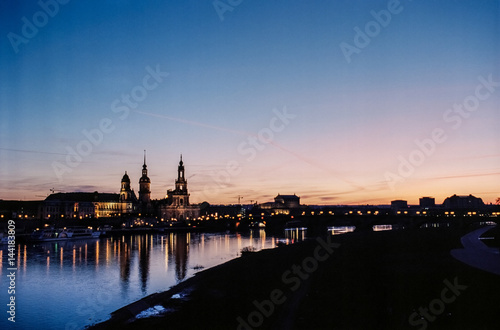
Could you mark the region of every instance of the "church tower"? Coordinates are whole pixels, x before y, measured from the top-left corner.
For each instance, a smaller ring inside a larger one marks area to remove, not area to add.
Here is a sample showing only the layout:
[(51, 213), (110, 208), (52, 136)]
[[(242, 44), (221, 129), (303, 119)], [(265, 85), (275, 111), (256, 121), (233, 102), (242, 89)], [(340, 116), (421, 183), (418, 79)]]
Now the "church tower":
[(171, 206), (178, 207), (184, 207), (189, 205), (189, 196), (187, 186), (187, 180), (185, 179), (184, 164), (183, 165), (182, 154), (180, 160), (178, 167), (178, 176), (175, 182), (175, 189), (167, 191), (167, 197)]
[(182, 155), (181, 153), (180, 160), (178, 167), (178, 177), (176, 181), (175, 182), (175, 191), (181, 194), (183, 193), (187, 194), (187, 182), (185, 178), (183, 161), (182, 160)]
[(132, 192), (130, 188), (130, 179), (126, 171), (121, 181), (121, 187), (119, 200), (122, 201), (127, 201), (131, 199), (132, 193)]
[(150, 196), (151, 192), (150, 188), (151, 182), (147, 174), (146, 156), (146, 152), (144, 149), (144, 162), (142, 170), (142, 176), (139, 181), (139, 201), (145, 204), (151, 203), (150, 202)]
[(178, 169), (178, 175), (175, 181), (175, 189), (167, 191), (167, 196), (160, 208), (160, 213), (161, 217), (167, 219), (167, 221), (180, 221), (196, 219), (200, 213), (200, 209), (198, 205), (190, 205), (189, 199), (189, 195), (187, 187), (187, 181), (185, 175), (185, 169), (181, 154)]

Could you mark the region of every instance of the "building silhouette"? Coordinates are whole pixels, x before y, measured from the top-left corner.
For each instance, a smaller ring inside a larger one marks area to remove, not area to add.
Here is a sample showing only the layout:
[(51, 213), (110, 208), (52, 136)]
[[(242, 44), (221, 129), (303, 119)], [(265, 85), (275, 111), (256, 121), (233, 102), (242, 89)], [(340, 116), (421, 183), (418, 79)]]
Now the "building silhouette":
[(434, 207), (436, 206), (435, 202), (435, 198), (431, 197), (421, 197), (419, 200), (419, 206), (422, 208), (429, 208)]
[[(133, 203), (125, 201), (121, 201), (122, 195), (113, 193), (98, 193), (97, 191), (92, 193), (84, 192), (54, 193), (48, 196), (43, 202), (41, 208), (41, 218), (46, 219), (73, 218), (78, 219), (100, 217), (108, 217), (115, 216), (129, 212), (133, 212)], [(126, 187), (126, 183), (122, 180), (122, 187)]]
[(471, 195), (465, 196), (459, 196), (455, 194), (455, 195), (449, 197), (444, 200), (443, 205), (444, 209), (461, 210), (480, 210), (485, 208), (485, 205), (482, 199), (474, 196), (470, 194)]
[(137, 198), (134, 193), (130, 186), (130, 179), (127, 173), (127, 171), (125, 171), (125, 173), (122, 178), (121, 182), (121, 186), (119, 200), (121, 202), (136, 202)]
[(148, 214), (152, 212), (151, 197), (151, 181), (148, 175), (147, 167), (146, 162), (146, 151), (144, 151), (144, 161), (142, 169), (142, 175), (139, 181), (139, 200), (141, 212)]
[(181, 155), (178, 167), (178, 173), (174, 190), (168, 190), (165, 199), (151, 201), (151, 181), (148, 175), (146, 160), (146, 152), (144, 152), (144, 162), (142, 168), (142, 175), (139, 180), (139, 195), (138, 199), (131, 185), (131, 180), (126, 170), (122, 177), (119, 193), (78, 192), (62, 193), (53, 193), (44, 200), (41, 207), (41, 215), (43, 219), (68, 218), (96, 218), (132, 216), (138, 215), (145, 216), (159, 216), (165, 220), (187, 220), (199, 217), (200, 210), (199, 206), (190, 204), (184, 165)]
[(200, 211), (200, 207), (197, 205), (190, 205), (189, 200), (189, 195), (187, 185), (187, 181), (185, 177), (185, 169), (181, 154), (178, 169), (177, 179), (175, 181), (175, 190), (168, 190), (165, 199), (160, 201), (160, 217), (164, 220), (175, 220), (182, 221), (192, 219), (199, 217)]
[(408, 209), (408, 202), (405, 200), (395, 200), (391, 201), (391, 209), (396, 210), (397, 210), (404, 209), (402, 210)]
[(263, 210), (268, 210), (275, 214), (283, 214), (287, 215), (304, 208), (300, 204), (300, 197), (295, 195), (296, 194), (290, 195), (283, 195), (279, 194), (274, 198), (274, 202), (270, 202), (259, 204), (259, 208)]
[(300, 197), (296, 196), (295, 194), (291, 195), (284, 195), (278, 194), (275, 198), (275, 203), (278, 205), (284, 206), (286, 208), (298, 208), (300, 205)]

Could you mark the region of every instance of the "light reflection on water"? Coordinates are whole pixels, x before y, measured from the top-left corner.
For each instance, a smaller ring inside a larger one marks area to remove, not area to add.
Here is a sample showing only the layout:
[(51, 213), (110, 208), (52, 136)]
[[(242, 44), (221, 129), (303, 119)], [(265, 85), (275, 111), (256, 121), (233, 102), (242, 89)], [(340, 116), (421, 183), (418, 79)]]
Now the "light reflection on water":
[(307, 232), (307, 228), (303, 227), (296, 227), (294, 228), (286, 228), (285, 231), (285, 238), (290, 241), (291, 245), (292, 244), (298, 241), (302, 241), (305, 240)]
[(424, 224), (419, 227), (422, 228), (435, 228), (446, 227), (450, 227), (450, 223), (424, 223)]
[[(265, 235), (265, 230), (253, 231), (248, 235), (233, 234), (176, 233), (161, 234), (147, 234), (84, 240), (49, 242), (38, 244), (17, 244), (16, 305), (16, 321), (14, 329), (80, 329), (87, 325), (106, 319), (112, 311), (152, 293), (163, 291), (193, 275), (202, 268), (209, 268), (239, 256), (242, 248), (251, 246), (256, 250), (276, 247), (276, 239)], [(7, 292), (7, 267), (0, 266), (1, 277), (0, 284), (2, 292)], [(4, 317), (0, 319), (0, 328), (12, 328), (13, 324)], [(7, 263), (8, 254), (5, 247), (0, 250), (3, 265)]]

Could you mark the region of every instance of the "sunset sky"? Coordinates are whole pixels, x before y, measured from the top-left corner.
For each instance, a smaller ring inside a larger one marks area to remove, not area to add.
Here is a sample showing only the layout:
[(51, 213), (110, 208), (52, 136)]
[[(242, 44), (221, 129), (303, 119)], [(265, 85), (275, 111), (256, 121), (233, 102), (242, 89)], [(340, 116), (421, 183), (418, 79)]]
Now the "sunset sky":
[(433, 196), (439, 204), (449, 195), (474, 194), (490, 204), (500, 195), (500, 1), (301, 1), (297, 0), (143, 1), (44, 1), (48, 15), (37, 1), (3, 1), (0, 5), (0, 199), (44, 199), (53, 187), (57, 191), (119, 192), (121, 178), (126, 170), (137, 193), (145, 148), (153, 199), (161, 198), (174, 186), (179, 156), (183, 155), (192, 203), (236, 203), (240, 195), (243, 203), (271, 201), (276, 194), (298, 194), (303, 204), (387, 204), (394, 199), (405, 199), (416, 205), (420, 196)]

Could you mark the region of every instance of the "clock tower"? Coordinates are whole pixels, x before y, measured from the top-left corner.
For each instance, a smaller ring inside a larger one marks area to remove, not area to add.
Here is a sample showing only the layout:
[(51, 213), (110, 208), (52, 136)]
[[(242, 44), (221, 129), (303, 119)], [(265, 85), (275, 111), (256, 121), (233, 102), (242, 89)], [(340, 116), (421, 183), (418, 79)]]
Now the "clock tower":
[(189, 196), (187, 186), (187, 181), (185, 177), (184, 165), (181, 154), (180, 159), (178, 167), (178, 176), (175, 182), (175, 190), (171, 192), (172, 200), (172, 204), (178, 206), (189, 206)]
[(160, 206), (160, 212), (162, 219), (166, 219), (168, 221), (180, 221), (196, 219), (199, 216), (200, 210), (199, 206), (195, 205), (190, 205), (186, 178), (184, 165), (181, 154), (178, 169), (177, 179), (175, 181), (175, 189), (171, 190), (167, 190), (166, 198)]

